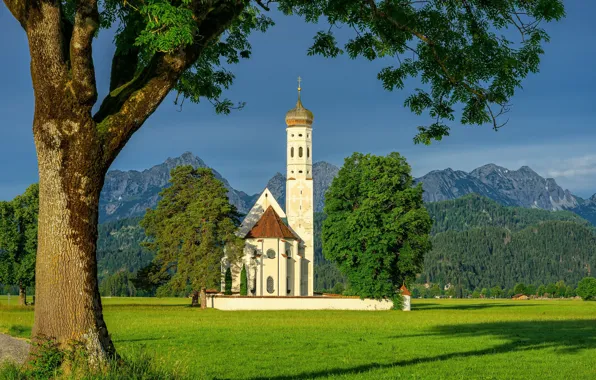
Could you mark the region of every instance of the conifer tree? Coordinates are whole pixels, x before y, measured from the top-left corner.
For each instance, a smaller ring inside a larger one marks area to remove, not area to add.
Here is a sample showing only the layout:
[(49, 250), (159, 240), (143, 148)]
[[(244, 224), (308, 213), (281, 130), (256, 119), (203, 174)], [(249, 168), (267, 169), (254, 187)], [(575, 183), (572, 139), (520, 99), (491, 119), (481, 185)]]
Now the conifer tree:
[(175, 291), (184, 291), (189, 285), (193, 292), (193, 304), (196, 304), (196, 293), (201, 292), (201, 307), (206, 308), (205, 289), (215, 286), (221, 279), (221, 261), (224, 256), (224, 248), (229, 260), (235, 260), (235, 253), (240, 251), (242, 241), (234, 234), (239, 223), (238, 214), (227, 198), (227, 191), (222, 182), (215, 177), (210, 169), (202, 168), (194, 169), (190, 166), (180, 166), (172, 169), (170, 185), (160, 193), (161, 198), (155, 210), (148, 210), (141, 224), (150, 240), (143, 245), (155, 253), (154, 261), (160, 270), (155, 276), (167, 273), (171, 276), (166, 285)]
[(232, 280), (233, 282), (231, 269), (229, 266), (226, 270), (225, 275), (225, 294), (227, 295), (231, 295), (232, 293)]
[(240, 276), (240, 295), (244, 296), (248, 295), (248, 281), (246, 268), (244, 264), (243, 264)]

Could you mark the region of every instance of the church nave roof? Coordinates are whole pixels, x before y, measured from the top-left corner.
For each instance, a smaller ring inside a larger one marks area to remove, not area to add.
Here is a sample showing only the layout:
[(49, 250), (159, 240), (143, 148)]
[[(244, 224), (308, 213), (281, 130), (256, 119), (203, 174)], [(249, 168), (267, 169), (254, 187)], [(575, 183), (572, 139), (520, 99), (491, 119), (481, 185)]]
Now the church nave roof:
[(246, 234), (245, 238), (276, 238), (299, 239), (281, 219), (272, 206), (269, 206), (251, 230)]

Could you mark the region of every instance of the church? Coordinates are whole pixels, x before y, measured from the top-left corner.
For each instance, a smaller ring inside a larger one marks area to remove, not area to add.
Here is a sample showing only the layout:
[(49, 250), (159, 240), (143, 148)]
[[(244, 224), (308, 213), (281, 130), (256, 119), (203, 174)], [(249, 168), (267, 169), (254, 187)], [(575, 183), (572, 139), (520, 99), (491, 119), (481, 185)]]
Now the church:
[[(313, 113), (304, 107), (301, 100), (300, 78), (298, 78), (298, 99), (295, 107), (286, 113), (285, 117), (287, 140), (287, 173), (285, 213), (268, 188), (264, 190), (239, 227), (237, 235), (245, 240), (244, 250), (239, 260), (232, 263), (225, 258), (221, 261), (223, 274), (230, 267), (232, 275), (232, 293), (240, 292), (241, 273), (242, 267), (246, 267), (248, 296), (313, 296), (314, 242), (314, 214), (312, 166), (312, 136)], [(225, 281), (222, 275), (222, 291), (224, 291)]]

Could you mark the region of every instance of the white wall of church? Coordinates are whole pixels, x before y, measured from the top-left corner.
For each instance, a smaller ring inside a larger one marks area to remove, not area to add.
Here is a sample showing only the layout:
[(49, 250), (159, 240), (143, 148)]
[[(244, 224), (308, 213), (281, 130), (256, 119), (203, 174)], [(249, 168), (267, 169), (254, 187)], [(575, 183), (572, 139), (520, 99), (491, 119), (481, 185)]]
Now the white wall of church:
[(222, 310), (372, 310), (390, 310), (393, 306), (393, 301), (385, 300), (361, 299), (357, 297), (238, 297), (230, 296), (226, 297), (214, 296), (210, 296), (208, 300), (208, 307)]

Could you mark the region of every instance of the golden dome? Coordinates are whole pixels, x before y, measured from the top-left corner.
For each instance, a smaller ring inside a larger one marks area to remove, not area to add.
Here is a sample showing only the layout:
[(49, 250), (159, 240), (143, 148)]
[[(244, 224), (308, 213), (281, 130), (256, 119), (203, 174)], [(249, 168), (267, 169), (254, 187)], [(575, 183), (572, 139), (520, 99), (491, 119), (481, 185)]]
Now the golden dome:
[(296, 105), (296, 107), (287, 112), (286, 115), (285, 120), (288, 127), (295, 126), (312, 126), (313, 121), (314, 117), (313, 113), (302, 105), (300, 94), (301, 90), (300, 83), (301, 80), (299, 76), (298, 81), (299, 81), (298, 94), (298, 99)]

